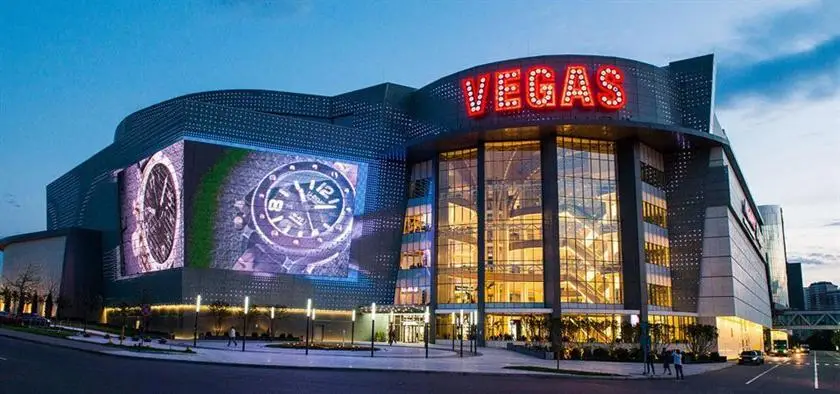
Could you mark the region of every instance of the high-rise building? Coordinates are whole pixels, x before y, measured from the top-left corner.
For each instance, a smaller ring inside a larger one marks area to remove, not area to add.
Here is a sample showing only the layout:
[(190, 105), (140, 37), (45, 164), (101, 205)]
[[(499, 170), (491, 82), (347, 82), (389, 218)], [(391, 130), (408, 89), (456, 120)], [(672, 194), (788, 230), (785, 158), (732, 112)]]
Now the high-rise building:
[(840, 310), (840, 289), (831, 282), (821, 281), (819, 282), (815, 282), (808, 286), (806, 294), (806, 304), (808, 310), (822, 311), (829, 310)]
[(790, 305), (788, 287), (786, 250), (785, 239), (783, 214), (781, 206), (776, 205), (763, 205), (757, 207), (763, 221), (762, 229), (765, 245), (765, 252), (767, 256), (770, 290), (774, 308), (778, 310), (789, 309)]
[(805, 297), (805, 290), (803, 286), (802, 272), (801, 263), (788, 263), (786, 266), (787, 276), (788, 282), (787, 283), (789, 302), (790, 308), (794, 310), (806, 310)]

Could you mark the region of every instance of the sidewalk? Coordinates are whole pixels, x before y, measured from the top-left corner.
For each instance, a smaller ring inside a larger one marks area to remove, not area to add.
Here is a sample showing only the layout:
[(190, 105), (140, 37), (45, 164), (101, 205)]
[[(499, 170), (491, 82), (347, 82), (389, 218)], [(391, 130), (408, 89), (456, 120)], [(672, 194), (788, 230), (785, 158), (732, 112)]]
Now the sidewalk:
[[(246, 352), (241, 352), (241, 341), (236, 348), (226, 346), (228, 341), (200, 341), (194, 353), (158, 353), (121, 350), (103, 346), (108, 341), (99, 336), (84, 337), (75, 336), (68, 340), (0, 329), (0, 336), (10, 337), (117, 356), (176, 361), (259, 367), (404, 371), (413, 372), (438, 372), (468, 374), (561, 376), (579, 376), (572, 374), (562, 374), (503, 369), (507, 366), (529, 366), (557, 368), (556, 361), (538, 359), (502, 349), (481, 348), (477, 356), (467, 356), (466, 349), (463, 358), (452, 352), (449, 347), (430, 345), (429, 359), (424, 358), (424, 348), (420, 346), (389, 346), (385, 343), (375, 345), (379, 350), (372, 359), (369, 352), (361, 351), (354, 352), (311, 350), (308, 356), (300, 349), (266, 348), (266, 342), (246, 342)], [(620, 379), (647, 379), (641, 374), (643, 367), (641, 363), (578, 361), (565, 360), (560, 362), (560, 369), (569, 371), (592, 372), (612, 374), (617, 376), (595, 378)], [(726, 368), (733, 363), (717, 363), (713, 364), (690, 364), (685, 366), (685, 375), (689, 376)], [(163, 345), (155, 341), (145, 344), (160, 350), (182, 351), (188, 346), (192, 349), (192, 341), (171, 341)], [(135, 343), (128, 339), (123, 343), (130, 346)], [(119, 342), (111, 336), (113, 344)]]

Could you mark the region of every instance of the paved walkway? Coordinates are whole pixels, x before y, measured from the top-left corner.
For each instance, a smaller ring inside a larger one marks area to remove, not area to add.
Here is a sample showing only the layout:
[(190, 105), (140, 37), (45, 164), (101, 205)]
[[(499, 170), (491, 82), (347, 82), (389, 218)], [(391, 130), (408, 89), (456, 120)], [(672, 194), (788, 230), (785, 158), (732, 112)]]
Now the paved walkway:
[[(232, 365), (291, 368), (310, 368), (376, 370), (392, 370), (422, 372), (435, 372), (556, 376), (556, 374), (504, 369), (507, 366), (533, 366), (557, 368), (556, 360), (542, 360), (501, 349), (481, 348), (478, 356), (460, 357), (447, 346), (430, 345), (430, 359), (424, 359), (424, 349), (419, 346), (389, 346), (385, 344), (377, 344), (378, 350), (372, 359), (369, 352), (361, 351), (350, 352), (311, 350), (307, 357), (303, 350), (267, 348), (265, 342), (246, 342), (246, 352), (241, 352), (241, 342), (236, 349), (226, 346), (227, 341), (200, 341), (195, 353), (159, 353), (118, 350), (103, 346), (108, 340), (96, 335), (86, 338), (76, 335), (70, 340), (46, 337), (14, 331), (0, 329), (0, 335), (70, 347), (79, 347), (88, 351), (94, 348), (101, 353), (119, 356)], [(607, 373), (625, 379), (644, 378), (641, 363), (581, 361), (564, 360), (560, 362), (560, 369), (571, 371)], [(695, 375), (728, 367), (733, 363), (716, 363), (712, 364), (691, 364), (685, 366), (685, 375)], [(192, 341), (171, 341), (164, 345), (154, 341), (146, 344), (158, 349), (178, 351), (192, 345)], [(123, 343), (129, 345), (135, 344), (129, 339)]]

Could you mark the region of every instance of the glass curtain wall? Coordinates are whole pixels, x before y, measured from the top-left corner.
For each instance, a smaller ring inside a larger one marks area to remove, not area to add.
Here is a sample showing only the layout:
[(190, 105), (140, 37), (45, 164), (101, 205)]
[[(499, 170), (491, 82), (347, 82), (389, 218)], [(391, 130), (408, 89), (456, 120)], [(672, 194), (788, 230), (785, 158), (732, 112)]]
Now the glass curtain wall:
[(622, 280), (622, 261), (620, 253), (618, 202), (616, 187), (616, 172), (615, 147), (613, 142), (564, 137), (557, 137), (559, 215), (560, 271), (561, 302), (569, 307), (588, 309), (623, 309)]
[(540, 145), (539, 141), (486, 143), (485, 148), (485, 282), (486, 305), (488, 309), (496, 307), (544, 307), (543, 285), (544, 281), (542, 247), (542, 201)]
[(663, 155), (650, 147), (642, 144), (640, 152), (642, 199), (642, 207), (644, 226), (645, 253), (648, 301), (651, 310), (671, 310), (673, 305), (669, 245), (666, 196), (664, 190), (665, 183), (664, 160)]
[(441, 153), (439, 159), (438, 224), (436, 272), (437, 276), (437, 303), (439, 307), (462, 307), (466, 304), (477, 304), (477, 288), (478, 254), (477, 243), (478, 227), (477, 204), (477, 149), (467, 149), (450, 152)]
[(401, 248), (400, 267), (398, 274), (395, 298), (395, 305), (421, 305), (428, 304), (430, 300), (430, 260), (431, 246), (434, 238), (432, 218), (432, 209), (434, 193), (433, 186), (433, 172), (432, 161), (426, 161), (412, 165), (408, 189), (408, 205), (406, 210)]

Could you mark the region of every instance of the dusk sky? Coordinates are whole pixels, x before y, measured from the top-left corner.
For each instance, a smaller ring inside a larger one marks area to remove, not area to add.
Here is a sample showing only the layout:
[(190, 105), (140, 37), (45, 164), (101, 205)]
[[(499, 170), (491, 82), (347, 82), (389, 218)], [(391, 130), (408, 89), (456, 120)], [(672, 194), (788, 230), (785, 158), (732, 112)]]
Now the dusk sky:
[(229, 88), (255, 88), (331, 95), (388, 81), (418, 88), (440, 77), (482, 63), (533, 55), (578, 53), (620, 56), (660, 65), (686, 57), (715, 53), (718, 63), (717, 114), (730, 139), (757, 204), (782, 204), (785, 214), (789, 260), (804, 262), (804, 283), (825, 279), (840, 283), (840, 95), (840, 1), (540, 1), (299, 1), (287, 0), (103, 1), (5, 1), (0, 10), (0, 237), (45, 229), (45, 186), (112, 142), (115, 126), (128, 114), (166, 99), (193, 92)]

